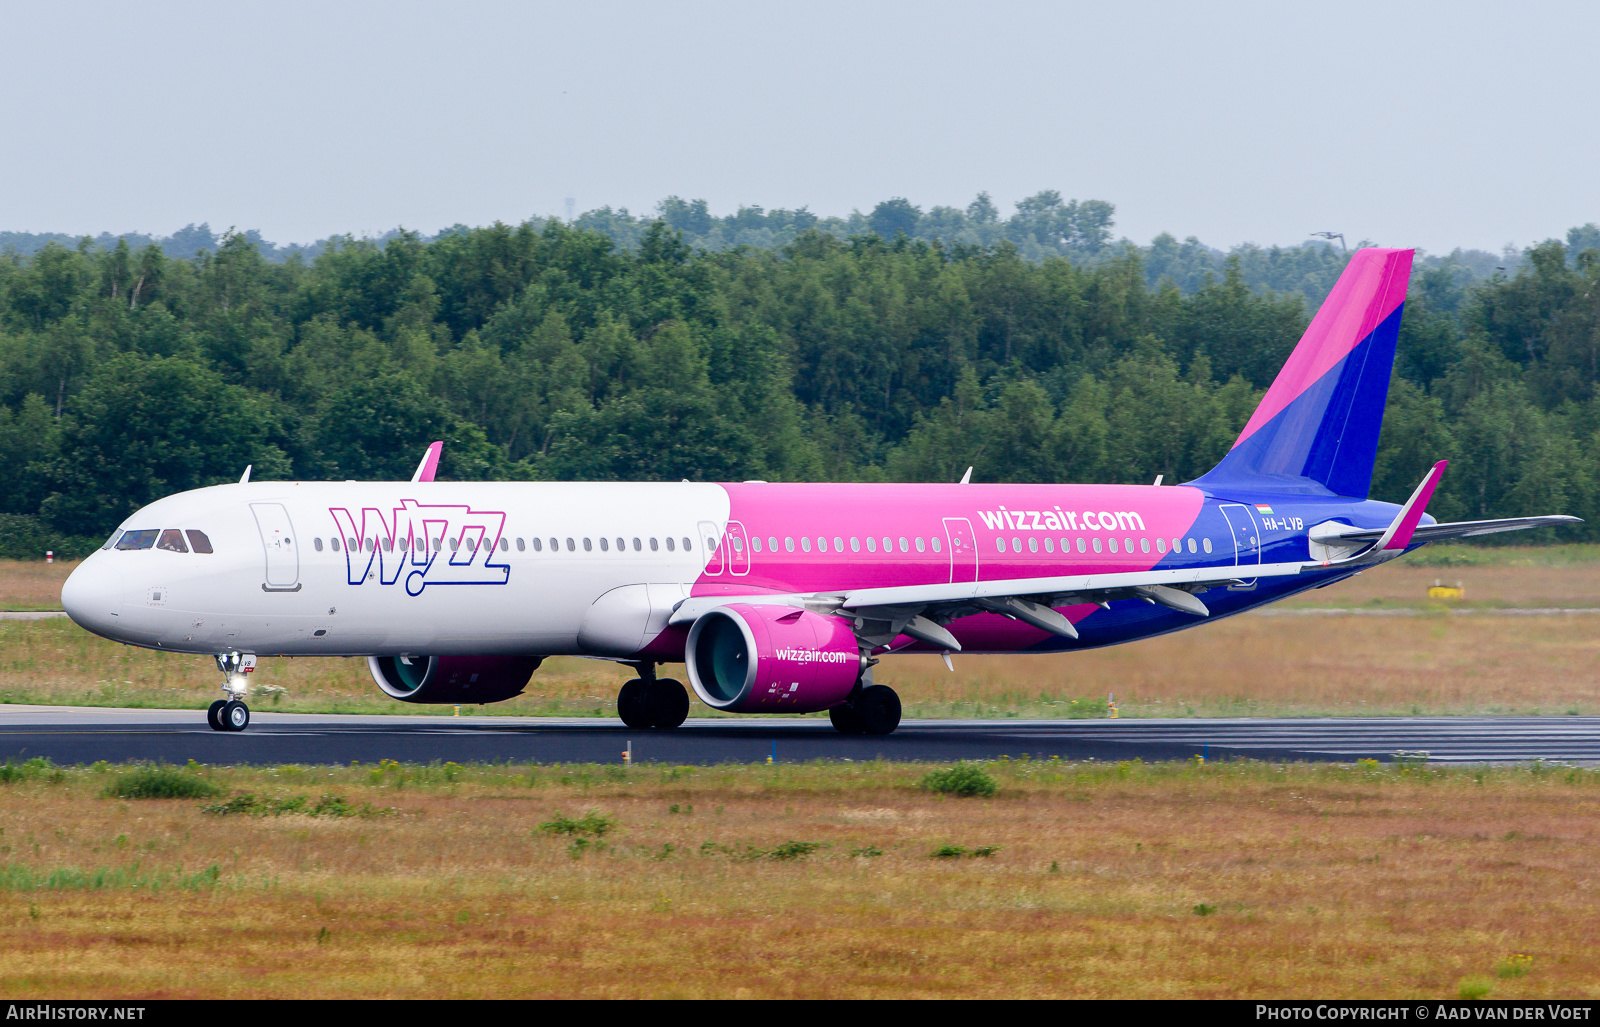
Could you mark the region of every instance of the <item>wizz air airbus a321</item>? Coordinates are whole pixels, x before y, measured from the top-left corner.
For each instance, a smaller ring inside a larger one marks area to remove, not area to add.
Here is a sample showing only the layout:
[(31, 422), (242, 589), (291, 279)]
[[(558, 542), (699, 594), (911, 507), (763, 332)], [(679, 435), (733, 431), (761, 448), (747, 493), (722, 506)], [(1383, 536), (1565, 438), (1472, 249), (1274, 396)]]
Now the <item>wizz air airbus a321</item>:
[(825, 710), (842, 733), (889, 734), (900, 722), (900, 699), (872, 681), (872, 668), (884, 654), (1051, 652), (1112, 645), (1183, 629), (1333, 583), (1430, 541), (1577, 521), (1565, 515), (1440, 524), (1423, 512), (1447, 464), (1436, 463), (1402, 507), (1367, 498), (1413, 251), (1371, 248), (1357, 252), (1230, 451), (1213, 470), (1184, 485), (481, 483), (434, 482), (440, 443), (433, 444), (411, 482), (248, 482), (183, 492), (143, 507), (71, 575), (61, 594), (65, 610), (85, 629), (127, 644), (216, 657), (226, 696), (210, 708), (211, 727), (238, 731), (248, 726), (247, 675), (257, 656), (365, 656), (379, 689), (404, 703), (497, 703), (521, 693), (544, 657), (559, 654), (611, 659), (637, 671), (618, 693), (618, 715), (632, 728), (676, 728), (688, 716), (689, 695), (680, 682), (656, 675), (658, 665), (683, 662), (697, 698), (723, 712), (792, 714)]

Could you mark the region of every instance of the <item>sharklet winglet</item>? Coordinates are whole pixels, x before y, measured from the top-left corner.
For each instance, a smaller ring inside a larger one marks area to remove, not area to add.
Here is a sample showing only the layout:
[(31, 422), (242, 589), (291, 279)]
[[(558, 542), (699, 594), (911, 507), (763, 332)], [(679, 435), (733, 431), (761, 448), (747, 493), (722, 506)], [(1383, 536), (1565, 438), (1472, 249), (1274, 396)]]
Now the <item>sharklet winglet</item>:
[(1449, 461), (1438, 461), (1425, 477), (1384, 535), (1374, 546), (1374, 551), (1385, 550), (1403, 550), (1408, 546), (1430, 499)]
[(434, 482), (443, 443), (441, 439), (440, 441), (435, 441), (428, 447), (411, 480), (413, 482)]

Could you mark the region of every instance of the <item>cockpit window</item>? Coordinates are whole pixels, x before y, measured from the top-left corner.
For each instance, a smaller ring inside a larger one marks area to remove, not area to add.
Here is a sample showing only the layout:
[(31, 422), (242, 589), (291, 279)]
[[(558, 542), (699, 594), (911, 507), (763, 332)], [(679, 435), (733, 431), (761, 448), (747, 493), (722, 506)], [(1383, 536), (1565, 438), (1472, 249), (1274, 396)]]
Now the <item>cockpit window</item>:
[(190, 529), (186, 531), (190, 545), (196, 554), (213, 554), (213, 548), (206, 534), (198, 530)]
[(181, 531), (177, 529), (166, 529), (161, 532), (157, 545), (157, 549), (181, 553), (188, 553), (188, 547), (185, 542)]
[(158, 528), (147, 530), (130, 530), (124, 533), (115, 548), (119, 550), (139, 550), (152, 548), (161, 532)]
[(112, 548), (122, 533), (120, 529), (113, 533), (101, 547), (101, 550), (108, 550)]

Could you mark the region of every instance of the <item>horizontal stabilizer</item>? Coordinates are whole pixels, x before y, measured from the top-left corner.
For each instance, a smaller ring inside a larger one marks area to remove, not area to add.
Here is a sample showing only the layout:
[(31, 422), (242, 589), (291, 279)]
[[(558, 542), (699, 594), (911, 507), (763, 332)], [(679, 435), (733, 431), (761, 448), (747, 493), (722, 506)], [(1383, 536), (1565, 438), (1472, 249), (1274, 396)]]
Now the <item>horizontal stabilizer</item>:
[[(1582, 518), (1569, 515), (1546, 515), (1540, 516), (1442, 523), (1419, 526), (1413, 532), (1411, 542), (1428, 542), (1528, 529), (1582, 523)], [(1325, 545), (1355, 548), (1381, 538), (1387, 529), (1365, 529), (1349, 528), (1342, 530), (1335, 524), (1316, 531), (1313, 535), (1313, 540)]]

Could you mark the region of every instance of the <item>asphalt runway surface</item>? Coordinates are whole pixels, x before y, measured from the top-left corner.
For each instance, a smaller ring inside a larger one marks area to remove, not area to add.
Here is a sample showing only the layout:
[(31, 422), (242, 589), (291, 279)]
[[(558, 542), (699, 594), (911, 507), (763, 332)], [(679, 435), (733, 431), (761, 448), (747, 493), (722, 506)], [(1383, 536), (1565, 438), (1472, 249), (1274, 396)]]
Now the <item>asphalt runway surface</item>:
[(890, 737), (841, 736), (822, 718), (693, 719), (674, 731), (639, 731), (607, 719), (413, 715), (367, 716), (255, 713), (248, 731), (229, 734), (208, 729), (203, 711), (0, 705), (0, 760), (44, 757), (63, 765), (146, 760), (211, 764), (343, 764), (391, 759), (406, 762), (619, 763), (630, 741), (635, 762), (702, 764), (730, 762), (837, 760), (941, 761), (1006, 757), (1155, 761), (1191, 758), (1348, 761), (1421, 755), (1434, 762), (1557, 761), (1600, 764), (1600, 717), (1457, 717), (1300, 719), (908, 720)]

